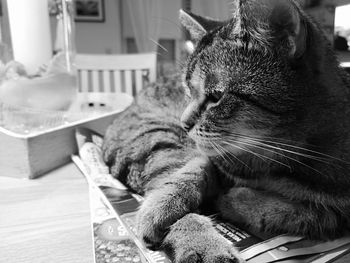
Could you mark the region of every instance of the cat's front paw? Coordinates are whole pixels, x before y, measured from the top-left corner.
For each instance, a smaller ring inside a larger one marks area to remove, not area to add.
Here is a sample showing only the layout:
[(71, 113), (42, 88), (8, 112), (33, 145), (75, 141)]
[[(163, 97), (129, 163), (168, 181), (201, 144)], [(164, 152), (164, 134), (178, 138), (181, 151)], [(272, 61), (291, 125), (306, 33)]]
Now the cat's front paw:
[(245, 262), (241, 258), (238, 252), (231, 243), (230, 243), (216, 231), (211, 222), (208, 218), (197, 214), (188, 214), (179, 220), (172, 226), (170, 231), (163, 242), (163, 246), (165, 250), (172, 258), (175, 263), (232, 263)]
[(245, 262), (240, 259), (236, 252), (232, 247), (228, 247), (226, 244), (219, 242), (220, 247), (210, 248), (204, 251), (202, 250), (199, 251), (192, 248), (185, 248), (183, 251), (176, 253), (175, 263), (234, 263)]
[(166, 228), (167, 230), (168, 224), (164, 217), (165, 217), (160, 210), (156, 209), (141, 208), (138, 214), (137, 225), (137, 229), (138, 235), (141, 239), (147, 248), (155, 250), (159, 247), (166, 233)]
[(177, 221), (180, 218), (189, 213), (189, 208), (184, 201), (180, 198), (174, 198), (171, 196), (157, 192), (151, 194), (146, 198), (139, 211), (137, 217), (137, 229), (139, 237), (142, 239), (147, 248), (153, 249), (157, 249), (161, 244), (171, 225)]

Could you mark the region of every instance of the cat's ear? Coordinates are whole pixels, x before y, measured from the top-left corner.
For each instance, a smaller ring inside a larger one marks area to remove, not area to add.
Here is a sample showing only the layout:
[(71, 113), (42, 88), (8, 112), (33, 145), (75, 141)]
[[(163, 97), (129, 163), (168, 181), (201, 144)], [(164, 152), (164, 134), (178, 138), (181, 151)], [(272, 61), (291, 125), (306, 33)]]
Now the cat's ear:
[(270, 0), (273, 5), (270, 17), (270, 22), (272, 26), (275, 36), (276, 40), (283, 44), (287, 45), (289, 49), (289, 56), (292, 58), (297, 58), (301, 57), (304, 53), (306, 49), (306, 41), (307, 35), (306, 24), (301, 17), (299, 7), (296, 6), (296, 4), (290, 1)]
[(205, 35), (210, 31), (216, 28), (225, 24), (225, 22), (218, 21), (208, 18), (203, 17), (181, 9), (179, 13), (179, 18), (182, 25), (190, 32), (191, 38), (196, 44), (204, 35)]

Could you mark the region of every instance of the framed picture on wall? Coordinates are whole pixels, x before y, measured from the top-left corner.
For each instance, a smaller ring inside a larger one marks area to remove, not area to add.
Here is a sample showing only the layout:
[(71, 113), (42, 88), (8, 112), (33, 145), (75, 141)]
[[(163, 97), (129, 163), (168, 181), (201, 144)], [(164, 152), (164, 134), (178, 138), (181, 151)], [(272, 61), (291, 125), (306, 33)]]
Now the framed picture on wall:
[(80, 22), (104, 22), (105, 20), (105, 13), (104, 0), (74, 0), (75, 14), (75, 21)]

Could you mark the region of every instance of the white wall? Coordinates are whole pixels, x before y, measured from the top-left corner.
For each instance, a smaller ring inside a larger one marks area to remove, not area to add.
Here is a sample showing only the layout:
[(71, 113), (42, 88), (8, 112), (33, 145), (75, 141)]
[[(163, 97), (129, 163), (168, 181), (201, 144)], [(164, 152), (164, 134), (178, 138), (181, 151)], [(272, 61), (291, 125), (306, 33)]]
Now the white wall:
[(76, 47), (78, 53), (121, 53), (121, 34), (120, 11), (120, 0), (105, 0), (105, 22), (101, 23), (85, 22), (76, 22)]
[[(181, 32), (180, 25), (178, 17), (179, 11), (181, 8), (181, 0), (162, 0), (164, 1), (162, 13), (158, 15), (155, 19), (159, 19), (161, 22), (160, 38), (169, 39), (181, 39)], [(126, 5), (124, 3), (122, 8), (123, 12), (123, 34), (125, 38), (132, 37), (134, 35), (130, 20), (129, 11)]]
[[(76, 22), (76, 44), (78, 53), (122, 53), (122, 34), (124, 39), (128, 37), (133, 37), (134, 34), (132, 29), (127, 7), (121, 0), (105, 0), (105, 5), (106, 19), (104, 23), (96, 23)], [(181, 7), (181, 0), (164, 0), (163, 11), (155, 18), (161, 20), (161, 25), (160, 38), (180, 40), (182, 33), (178, 18), (178, 13)]]
[(214, 0), (216, 1), (210, 0), (192, 0), (192, 12), (203, 16), (207, 16), (218, 20), (225, 20), (233, 17), (233, 1), (231, 0)]
[[(122, 33), (124, 38), (133, 37), (133, 32), (127, 8), (125, 4), (123, 5), (120, 0), (105, 0), (105, 22), (99, 23), (76, 22), (76, 39), (77, 51), (80, 53), (122, 53)], [(161, 28), (160, 37), (164, 39), (174, 39), (180, 42), (181, 38), (181, 28), (178, 19), (178, 12), (181, 7), (182, 0), (163, 0), (164, 2), (162, 14), (155, 18), (161, 20)], [(335, 19), (329, 14), (324, 14), (325, 10), (316, 12), (319, 20), (327, 20), (327, 24), (328, 31), (332, 26), (328, 21)], [(335, 5), (341, 5), (350, 3), (350, 0), (325, 0), (329, 3)], [(193, 0), (193, 5), (194, 9), (199, 5), (202, 0)], [(200, 13), (205, 12), (201, 15), (208, 15), (204, 10), (194, 10), (195, 12)], [(133, 1), (131, 0), (121, 0), (123, 1)], [(51, 31), (55, 32), (54, 27)]]

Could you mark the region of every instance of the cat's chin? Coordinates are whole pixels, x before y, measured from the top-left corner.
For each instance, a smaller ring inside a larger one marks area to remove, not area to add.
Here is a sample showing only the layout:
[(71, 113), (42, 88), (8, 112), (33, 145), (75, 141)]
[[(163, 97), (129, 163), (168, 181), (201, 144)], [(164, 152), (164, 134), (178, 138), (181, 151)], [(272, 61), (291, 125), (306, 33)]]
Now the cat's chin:
[(209, 157), (215, 157), (219, 155), (219, 153), (214, 149), (210, 147), (206, 146), (202, 146), (197, 144), (197, 147), (200, 152), (205, 155)]

